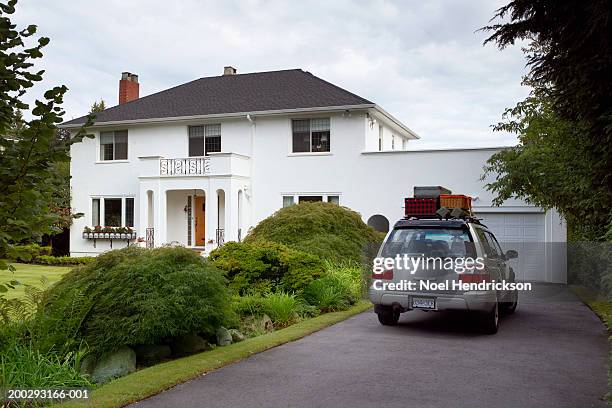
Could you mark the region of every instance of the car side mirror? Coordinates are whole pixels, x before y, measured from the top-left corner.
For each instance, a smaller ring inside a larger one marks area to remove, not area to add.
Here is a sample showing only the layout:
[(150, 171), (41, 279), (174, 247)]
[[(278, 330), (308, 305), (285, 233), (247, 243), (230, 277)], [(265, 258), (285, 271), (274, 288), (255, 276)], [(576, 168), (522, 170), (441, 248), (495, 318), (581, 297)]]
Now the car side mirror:
[(510, 259), (518, 258), (518, 252), (515, 250), (508, 250), (505, 254), (505, 258), (509, 260)]

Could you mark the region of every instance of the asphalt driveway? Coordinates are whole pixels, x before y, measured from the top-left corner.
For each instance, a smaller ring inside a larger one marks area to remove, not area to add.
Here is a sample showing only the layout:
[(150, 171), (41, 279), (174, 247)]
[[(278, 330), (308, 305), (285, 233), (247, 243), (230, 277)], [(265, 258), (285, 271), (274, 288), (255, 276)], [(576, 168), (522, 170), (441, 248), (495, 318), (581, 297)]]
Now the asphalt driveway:
[(516, 314), (503, 318), (497, 336), (480, 335), (465, 315), (415, 311), (403, 314), (398, 327), (382, 327), (373, 312), (367, 312), (300, 340), (270, 350), (203, 376), (133, 405), (140, 408), (169, 407), (390, 407), (606, 407), (601, 399), (608, 389), (606, 382), (608, 345), (604, 327), (594, 314), (561, 286), (540, 284), (534, 294), (522, 295)]

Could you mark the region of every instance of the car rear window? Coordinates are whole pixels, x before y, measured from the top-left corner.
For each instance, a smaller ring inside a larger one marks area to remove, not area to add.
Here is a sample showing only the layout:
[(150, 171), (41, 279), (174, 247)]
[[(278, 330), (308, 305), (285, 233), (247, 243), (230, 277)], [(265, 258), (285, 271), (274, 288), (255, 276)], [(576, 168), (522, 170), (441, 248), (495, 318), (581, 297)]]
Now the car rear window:
[(465, 257), (474, 255), (473, 242), (468, 230), (464, 229), (444, 228), (404, 228), (393, 230), (384, 244), (379, 256), (384, 257), (394, 257), (398, 254), (402, 255), (404, 254), (416, 256), (435, 257)]

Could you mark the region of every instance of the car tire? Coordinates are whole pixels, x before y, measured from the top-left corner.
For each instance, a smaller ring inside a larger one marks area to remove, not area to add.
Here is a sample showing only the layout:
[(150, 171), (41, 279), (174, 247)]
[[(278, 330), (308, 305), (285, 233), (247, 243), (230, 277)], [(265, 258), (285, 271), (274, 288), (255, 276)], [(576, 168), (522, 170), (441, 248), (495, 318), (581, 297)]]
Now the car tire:
[(485, 334), (493, 334), (497, 333), (499, 325), (499, 305), (496, 301), (495, 305), (491, 311), (487, 313), (482, 316), (481, 325), (482, 332)]
[(516, 310), (518, 303), (518, 290), (516, 290), (512, 292), (511, 296), (511, 300), (508, 302), (503, 302), (501, 306), (503, 314), (512, 314)]
[(376, 311), (379, 322), (383, 325), (388, 326), (393, 326), (397, 325), (400, 317), (400, 312), (392, 309), (393, 308), (390, 308), (383, 310)]

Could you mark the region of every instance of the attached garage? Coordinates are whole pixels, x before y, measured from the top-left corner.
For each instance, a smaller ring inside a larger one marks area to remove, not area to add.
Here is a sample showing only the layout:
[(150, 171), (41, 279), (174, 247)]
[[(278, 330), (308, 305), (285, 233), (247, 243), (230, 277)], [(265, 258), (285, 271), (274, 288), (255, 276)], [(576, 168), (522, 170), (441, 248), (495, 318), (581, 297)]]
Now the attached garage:
[[(558, 236), (562, 226), (559, 216), (550, 212), (481, 212), (476, 214), (482, 221), (495, 235), (504, 250), (514, 249), (518, 251), (519, 255), (518, 259), (511, 260), (510, 264), (513, 268), (519, 280), (562, 283), (566, 283), (565, 246), (565, 237)], [(557, 217), (558, 229), (554, 224)]]

